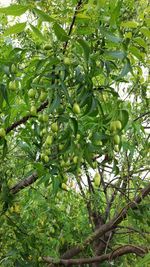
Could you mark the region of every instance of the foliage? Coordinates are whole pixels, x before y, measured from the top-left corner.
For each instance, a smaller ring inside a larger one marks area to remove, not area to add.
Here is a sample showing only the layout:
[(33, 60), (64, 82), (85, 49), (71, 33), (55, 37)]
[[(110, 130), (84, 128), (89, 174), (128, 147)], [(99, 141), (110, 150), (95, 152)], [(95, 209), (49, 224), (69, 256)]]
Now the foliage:
[[(146, 256), (140, 260), (142, 266), (148, 266), (150, 260), (148, 244), (150, 240), (149, 231), (149, 226), (150, 215), (148, 202), (149, 186), (149, 162), (148, 158), (150, 154), (149, 137), (149, 79), (148, 74), (149, 62), (148, 53), (150, 45), (150, 22), (149, 15), (150, 7), (147, 0), (134, 0), (71, 1), (50, 1), (25, 1), (20, 0), (5, 8), (0, 8), (1, 25), (0, 58), (0, 154), (1, 210), (1, 243), (0, 262), (1, 266), (43, 266), (50, 261), (49, 256), (57, 260), (56, 266), (65, 262), (58, 262), (64, 258), (73, 260), (75, 256), (89, 259), (101, 255), (107, 255), (101, 266), (139, 266), (137, 256)], [(73, 254), (66, 255), (71, 248), (77, 248), (78, 252), (73, 249)], [(100, 266), (92, 262), (85, 266)], [(121, 253), (120, 247), (128, 252)], [(109, 226), (105, 231), (104, 226)]]

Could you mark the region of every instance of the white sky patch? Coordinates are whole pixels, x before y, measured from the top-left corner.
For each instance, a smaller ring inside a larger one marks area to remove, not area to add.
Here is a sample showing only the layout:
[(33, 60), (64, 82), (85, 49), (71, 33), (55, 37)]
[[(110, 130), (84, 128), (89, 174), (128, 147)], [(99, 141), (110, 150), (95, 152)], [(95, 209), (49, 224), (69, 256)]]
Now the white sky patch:
[(3, 7), (1, 6), (5, 7), (3, 6), (9, 6), (12, 1), (13, 0), (0, 0), (0, 6)]

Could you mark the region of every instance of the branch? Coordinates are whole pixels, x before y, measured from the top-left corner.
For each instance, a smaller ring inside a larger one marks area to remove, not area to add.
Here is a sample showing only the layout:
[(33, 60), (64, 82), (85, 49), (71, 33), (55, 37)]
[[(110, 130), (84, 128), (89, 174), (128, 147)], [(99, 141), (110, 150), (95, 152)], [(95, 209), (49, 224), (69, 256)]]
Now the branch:
[[(29, 118), (35, 117), (30, 114), (25, 116), (19, 120), (15, 122), (10, 126), (6, 129), (6, 134), (7, 134), (11, 131), (16, 128), (20, 125), (27, 122)], [(48, 100), (45, 101), (45, 102), (41, 104), (41, 105), (37, 110), (37, 112), (39, 112), (46, 108), (48, 104)]]
[(140, 119), (145, 116), (150, 114), (150, 110), (149, 112), (144, 113), (140, 115), (140, 116), (133, 120), (136, 121)]
[(107, 223), (101, 226), (85, 240), (82, 244), (81, 246), (80, 244), (77, 246), (72, 248), (65, 253), (64, 252), (63, 258), (66, 258), (69, 254), (72, 257), (83, 251), (87, 246), (97, 238), (99, 238), (109, 231), (112, 230), (118, 226), (126, 217), (129, 209), (133, 209), (137, 208), (137, 206), (150, 192), (150, 183), (146, 186), (148, 187), (143, 188), (138, 195), (132, 200), (134, 201), (129, 202), (127, 206), (125, 207), (117, 214)]
[(14, 194), (18, 193), (18, 192), (26, 187), (27, 187), (35, 182), (38, 178), (37, 172), (34, 172), (33, 174), (21, 181), (12, 187), (10, 190), (11, 193)]
[[(82, 2), (82, 0), (79, 0), (75, 9), (75, 10), (72, 20), (69, 30), (68, 35), (69, 37), (71, 35), (73, 27), (75, 23), (76, 18), (78, 10), (80, 9)], [(68, 40), (67, 40), (64, 45), (63, 53), (64, 55), (68, 44)]]
[(129, 245), (124, 245), (126, 246), (119, 247), (112, 252), (107, 254), (101, 255), (103, 256), (98, 256), (90, 258), (69, 259), (65, 260), (66, 259), (62, 259), (56, 260), (50, 257), (43, 257), (43, 261), (44, 261), (49, 264), (63, 264), (64, 266), (79, 265), (94, 263), (98, 262), (99, 263), (107, 260), (110, 261), (121, 256), (126, 254), (133, 253), (137, 255), (138, 256), (143, 257), (148, 251), (148, 249), (146, 248)]

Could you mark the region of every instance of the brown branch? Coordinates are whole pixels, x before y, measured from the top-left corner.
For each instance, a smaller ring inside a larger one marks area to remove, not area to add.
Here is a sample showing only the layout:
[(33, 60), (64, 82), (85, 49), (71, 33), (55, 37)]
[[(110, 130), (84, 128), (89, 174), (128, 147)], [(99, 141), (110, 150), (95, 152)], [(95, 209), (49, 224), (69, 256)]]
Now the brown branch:
[(10, 190), (11, 193), (14, 194), (18, 193), (18, 192), (26, 187), (27, 187), (35, 182), (38, 178), (37, 172), (34, 172), (33, 174), (21, 181), (12, 187)]
[(150, 110), (149, 112), (144, 113), (140, 115), (140, 116), (133, 120), (136, 121), (140, 119), (145, 116), (150, 114)]
[(133, 209), (137, 208), (137, 206), (150, 192), (150, 183), (146, 186), (148, 187), (143, 188), (138, 195), (132, 200), (134, 201), (129, 202), (127, 206), (125, 207), (108, 222), (100, 227), (82, 243), (82, 245), (79, 244), (78, 246), (72, 248), (65, 253), (64, 252), (63, 259), (64, 257), (66, 258), (69, 254), (72, 257), (76, 255), (82, 251), (92, 242), (97, 238), (99, 238), (109, 231), (115, 229), (126, 217), (129, 209)]
[(119, 247), (112, 252), (107, 254), (101, 255), (103, 256), (98, 256), (90, 258), (69, 259), (65, 260), (66, 259), (60, 259), (56, 260), (50, 257), (43, 257), (43, 261), (49, 264), (61, 264), (65, 266), (78, 265), (80, 265), (94, 263), (98, 262), (99, 263), (107, 260), (110, 261), (119, 257), (126, 254), (133, 253), (137, 255), (138, 256), (143, 257), (148, 251), (148, 249), (146, 248), (129, 245), (124, 245), (126, 246)]
[[(6, 134), (7, 134), (14, 129), (18, 127), (18, 126), (27, 122), (29, 118), (35, 117), (30, 114), (25, 116), (19, 120), (15, 122), (6, 129)], [(39, 108), (38, 107), (37, 112), (39, 112), (46, 108), (48, 104), (48, 100), (45, 101), (45, 102), (41, 104)]]
[[(71, 35), (73, 27), (75, 23), (76, 18), (78, 10), (79, 10), (82, 4), (82, 0), (79, 0), (75, 9), (75, 10), (72, 20), (69, 30), (68, 35), (69, 37)], [(63, 53), (64, 55), (68, 44), (68, 42), (69, 40), (67, 40), (64, 45)]]

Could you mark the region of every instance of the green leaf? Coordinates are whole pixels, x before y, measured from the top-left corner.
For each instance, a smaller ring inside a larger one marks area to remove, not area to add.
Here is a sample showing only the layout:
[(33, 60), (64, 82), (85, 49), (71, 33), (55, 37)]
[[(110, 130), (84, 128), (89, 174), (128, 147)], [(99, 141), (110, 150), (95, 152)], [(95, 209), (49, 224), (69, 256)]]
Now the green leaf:
[(128, 60), (127, 59), (126, 63), (125, 63), (123, 68), (118, 78), (121, 78), (125, 76), (130, 72), (132, 71), (131, 64), (130, 66), (130, 61)]
[(133, 28), (133, 29), (138, 27), (138, 23), (135, 21), (125, 21), (127, 22), (122, 22), (121, 25), (123, 28)]
[(87, 42), (81, 39), (78, 39), (78, 43), (82, 46), (84, 52), (85, 58), (87, 61), (88, 61), (90, 53), (90, 48)]
[(66, 33), (65, 31), (59, 24), (55, 23), (53, 27), (56, 37), (57, 35), (58, 40), (62, 41), (63, 42), (67, 41), (69, 38)]
[(115, 35), (110, 32), (107, 32), (105, 28), (100, 28), (101, 33), (102, 31), (103, 36), (107, 37), (105, 38), (114, 43), (121, 43), (123, 39), (120, 37)]
[[(143, 259), (139, 260), (137, 266), (142, 267), (140, 266), (144, 266), (144, 264), (148, 264), (150, 263), (150, 253), (148, 253)], [(149, 265), (147, 265), (147, 266), (148, 266)], [(146, 267), (146, 266), (145, 265), (145, 267)]]
[(144, 38), (138, 37), (134, 38), (133, 41), (134, 41), (139, 45), (142, 47), (147, 48), (147, 44), (146, 43), (143, 39)]
[(143, 53), (140, 52), (140, 48), (139, 50), (138, 48), (134, 46), (130, 46), (129, 49), (129, 50), (134, 56), (140, 60), (143, 60)]
[(124, 59), (126, 55), (125, 52), (121, 51), (109, 51), (105, 52), (105, 54), (115, 59), (118, 59), (123, 60)]
[(126, 124), (127, 125), (129, 118), (129, 114), (127, 110), (119, 110), (118, 115), (118, 120), (120, 120), (122, 124), (122, 129), (125, 128)]
[(45, 38), (36, 26), (35, 28), (34, 26), (30, 24), (30, 26), (34, 34), (40, 39), (44, 41), (45, 41)]
[(78, 123), (76, 119), (71, 117), (70, 119), (72, 123), (75, 136), (77, 135), (78, 129)]
[(9, 103), (8, 96), (6, 88), (4, 84), (0, 84), (0, 93), (2, 94), (3, 98), (3, 100), (4, 98), (6, 102), (9, 107)]
[(42, 21), (52, 22), (56, 21), (52, 18), (47, 14), (41, 10), (37, 9), (38, 8), (34, 8), (33, 10), (39, 17)]
[(56, 109), (57, 109), (57, 108), (60, 104), (60, 98), (58, 94), (56, 92), (55, 97), (49, 108), (49, 113), (52, 112)]
[(19, 16), (25, 13), (29, 8), (29, 6), (18, 5), (14, 4), (15, 5), (11, 5), (9, 6), (4, 8), (0, 8), (0, 13), (4, 13), (6, 15)]
[(3, 152), (3, 157), (4, 159), (8, 151), (7, 141), (5, 140), (4, 139)]
[(150, 31), (147, 27), (143, 27), (139, 29), (141, 30), (140, 31), (145, 37), (150, 38)]
[(12, 34), (16, 34), (21, 32), (25, 29), (26, 25), (26, 23), (18, 23), (14, 25), (6, 29), (6, 30), (3, 35), (3, 36), (7, 36)]

